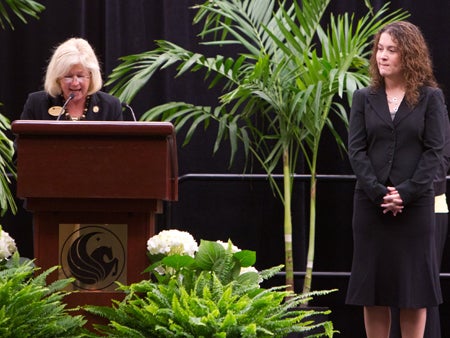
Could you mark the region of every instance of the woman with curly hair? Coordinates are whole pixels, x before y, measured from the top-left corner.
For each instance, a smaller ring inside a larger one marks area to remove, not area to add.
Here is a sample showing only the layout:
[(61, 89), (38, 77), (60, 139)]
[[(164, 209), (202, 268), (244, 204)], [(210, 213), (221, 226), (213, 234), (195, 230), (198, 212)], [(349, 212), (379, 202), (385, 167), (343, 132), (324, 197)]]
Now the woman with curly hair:
[(351, 109), (348, 148), (350, 162), (357, 179), (354, 195), (353, 226), (354, 246), (353, 262), (346, 303), (364, 307), (364, 319), (367, 337), (389, 338), (391, 320), (390, 307), (399, 308), (402, 337), (423, 337), (426, 323), (426, 307), (434, 307), (442, 302), (436, 253), (433, 180), (441, 163), (445, 138), (444, 131), (448, 117), (443, 95), (434, 78), (431, 60), (426, 42), (419, 28), (408, 22), (402, 21), (386, 25), (375, 36), (370, 68), (372, 82), (370, 86), (355, 92)]

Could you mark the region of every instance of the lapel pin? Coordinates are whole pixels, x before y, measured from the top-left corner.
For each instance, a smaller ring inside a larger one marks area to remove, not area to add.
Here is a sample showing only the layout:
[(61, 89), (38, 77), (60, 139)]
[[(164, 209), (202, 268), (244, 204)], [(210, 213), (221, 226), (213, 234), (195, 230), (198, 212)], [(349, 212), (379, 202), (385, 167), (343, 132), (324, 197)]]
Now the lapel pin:
[(62, 107), (60, 106), (53, 106), (48, 109), (48, 114), (52, 116), (58, 116), (60, 114)]

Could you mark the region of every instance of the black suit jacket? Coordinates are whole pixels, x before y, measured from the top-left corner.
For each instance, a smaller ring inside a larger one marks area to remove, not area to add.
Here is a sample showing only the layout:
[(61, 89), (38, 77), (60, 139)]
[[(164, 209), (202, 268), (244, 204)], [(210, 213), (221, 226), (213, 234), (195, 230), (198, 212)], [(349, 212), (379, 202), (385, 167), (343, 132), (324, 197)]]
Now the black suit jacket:
[(442, 159), (437, 171), (433, 184), (434, 190), (435, 195), (440, 195), (446, 193), (447, 183), (446, 177), (450, 167), (450, 122), (448, 116), (448, 109), (446, 105), (447, 115), (444, 119), (445, 140), (444, 147), (442, 155)]
[[(118, 98), (100, 91), (99, 92), (92, 94), (90, 100), (88, 108), (86, 112), (86, 120), (105, 121), (112, 121), (123, 120), (122, 113), (122, 107)], [(62, 107), (64, 101), (62, 97), (52, 97), (44, 91), (40, 91), (29, 94), (20, 118), (28, 120), (55, 120), (58, 118), (49, 114), (49, 108), (54, 107)]]
[(428, 190), (432, 192), (432, 183), (441, 160), (441, 156), (444, 143), (444, 119), (447, 115), (442, 92), (439, 88), (424, 87), (421, 91), (419, 102), (414, 108), (409, 107), (403, 100), (393, 120), (390, 115), (384, 88), (377, 90), (370, 88), (361, 89), (354, 93), (350, 119), (348, 150), (350, 162), (357, 179), (356, 189), (363, 189), (372, 201), (378, 204), (382, 202), (383, 197), (387, 192), (386, 185), (394, 185), (399, 192), (405, 205), (414, 201)]

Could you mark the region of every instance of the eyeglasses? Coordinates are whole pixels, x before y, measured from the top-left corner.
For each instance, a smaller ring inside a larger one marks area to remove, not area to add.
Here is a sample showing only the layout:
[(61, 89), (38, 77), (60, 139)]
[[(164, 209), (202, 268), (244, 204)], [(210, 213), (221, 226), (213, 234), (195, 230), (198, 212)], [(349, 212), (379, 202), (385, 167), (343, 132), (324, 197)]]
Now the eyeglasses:
[(69, 84), (76, 80), (78, 81), (76, 82), (82, 83), (90, 79), (90, 76), (82, 75), (68, 75), (63, 77), (62, 76), (62, 81), (63, 81), (67, 84)]

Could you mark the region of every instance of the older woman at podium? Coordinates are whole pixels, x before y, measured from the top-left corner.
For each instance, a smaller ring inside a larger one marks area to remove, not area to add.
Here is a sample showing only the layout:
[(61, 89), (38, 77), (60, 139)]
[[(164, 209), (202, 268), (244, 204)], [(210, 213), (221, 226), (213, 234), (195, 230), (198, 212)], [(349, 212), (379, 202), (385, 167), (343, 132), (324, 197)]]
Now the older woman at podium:
[(44, 90), (29, 94), (20, 119), (33, 120), (61, 120), (78, 121), (85, 120), (108, 121), (123, 120), (121, 103), (116, 97), (101, 91), (103, 84), (98, 60), (93, 49), (87, 41), (81, 38), (70, 38), (57, 47), (48, 65), (45, 77)]

